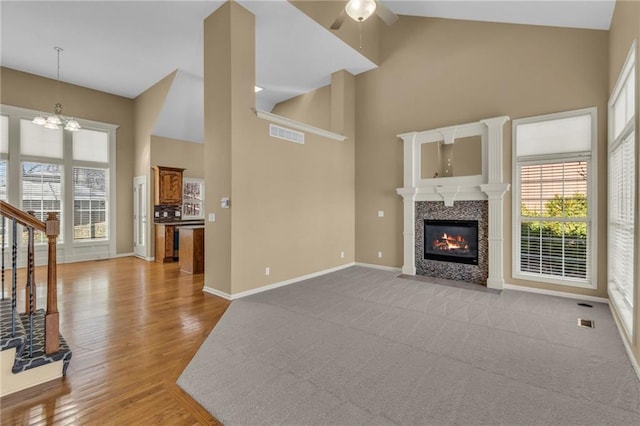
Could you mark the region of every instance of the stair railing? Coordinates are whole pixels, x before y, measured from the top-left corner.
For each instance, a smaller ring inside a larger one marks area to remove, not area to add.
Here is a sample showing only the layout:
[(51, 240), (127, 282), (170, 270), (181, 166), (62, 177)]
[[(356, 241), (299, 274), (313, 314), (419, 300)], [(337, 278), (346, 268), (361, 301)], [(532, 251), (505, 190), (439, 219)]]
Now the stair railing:
[(47, 303), (45, 317), (45, 354), (50, 355), (59, 351), (59, 315), (57, 305), (57, 273), (56, 242), (60, 227), (56, 212), (49, 212), (45, 222), (38, 220), (31, 211), (26, 213), (6, 202), (0, 200), (0, 212), (2, 219), (2, 299), (5, 299), (5, 247), (6, 219), (11, 220), (12, 234), (11, 248), (12, 256), (12, 335), (15, 335), (15, 324), (18, 316), (16, 303), (17, 289), (17, 257), (18, 239), (17, 224), (23, 225), (27, 230), (27, 280), (25, 288), (26, 293), (25, 304), (25, 311), (29, 316), (29, 337), (30, 357), (33, 350), (33, 321), (36, 308), (36, 286), (34, 278), (35, 236), (35, 231), (40, 231), (46, 234), (48, 241), (47, 294)]

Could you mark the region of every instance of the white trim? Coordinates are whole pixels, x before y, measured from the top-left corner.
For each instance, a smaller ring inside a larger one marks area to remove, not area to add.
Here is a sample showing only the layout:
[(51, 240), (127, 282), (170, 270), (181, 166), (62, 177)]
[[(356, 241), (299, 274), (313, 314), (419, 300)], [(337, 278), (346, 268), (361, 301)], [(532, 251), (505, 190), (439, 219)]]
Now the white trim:
[(214, 288), (206, 286), (204, 286), (202, 291), (206, 293), (214, 295), (230, 301), (233, 300), (232, 296), (224, 292), (218, 290)]
[(634, 353), (631, 347), (628, 337), (624, 331), (624, 323), (620, 319), (618, 315), (616, 307), (614, 303), (610, 303), (609, 307), (615, 322), (618, 330), (626, 352), (630, 362), (639, 380), (640, 380), (640, 365), (635, 357)]
[(353, 265), (356, 266), (374, 269), (392, 272), (398, 273), (402, 273), (402, 269), (397, 267), (393, 267), (382, 265), (371, 264), (365, 263), (357, 262)]
[(306, 124), (295, 120), (261, 110), (256, 109), (255, 112), (257, 117), (271, 122), (284, 125), (302, 131), (318, 135), (327, 138), (336, 140), (341, 142), (347, 139), (348, 137), (337, 133)]
[(115, 258), (131, 257), (135, 257), (134, 253), (132, 252), (128, 253), (117, 253), (111, 257)]
[(511, 290), (546, 295), (566, 298), (578, 300), (582, 300), (594, 302), (601, 303), (609, 304), (609, 299), (601, 297), (593, 296), (583, 295), (572, 293), (550, 290), (524, 286), (511, 284), (505, 284), (504, 287), (505, 290)]
[[(597, 106), (585, 108), (516, 119), (512, 123), (512, 175), (514, 189), (512, 197), (512, 263), (513, 267), (512, 278), (522, 279), (534, 282), (541, 282), (563, 286), (596, 290), (597, 286), (598, 216), (598, 193), (597, 189), (598, 181), (598, 159), (597, 155), (598, 147), (598, 138), (597, 125), (598, 121)], [(590, 270), (589, 282), (579, 281), (552, 276), (525, 272), (521, 272), (520, 257), (521, 208), (520, 165), (556, 163), (561, 161), (587, 161), (589, 166), (588, 174), (587, 199), (587, 215), (588, 235), (590, 259), (588, 259)], [(574, 152), (525, 157), (518, 157), (517, 146), (517, 129), (519, 125), (576, 117), (589, 114), (591, 118), (591, 150), (587, 152)]]
[(235, 300), (274, 289), (321, 276), (348, 268), (356, 264), (352, 262), (346, 264), (305, 275), (296, 277), (291, 279), (271, 284), (254, 289), (229, 295), (229, 294), (207, 286), (203, 286), (203, 291), (229, 300)]
[[(403, 187), (395, 190), (403, 199), (403, 262), (402, 273), (409, 275), (416, 275), (415, 254), (415, 202), (420, 201), (444, 201), (446, 206), (452, 206), (457, 200), (488, 200), (489, 228), (488, 244), (489, 258), (487, 288), (502, 289), (504, 284), (503, 267), (504, 258), (503, 251), (503, 196), (510, 188), (510, 184), (504, 182), (502, 170), (504, 162), (503, 155), (503, 127), (510, 118), (506, 116), (499, 116), (474, 122), (418, 132), (410, 132), (397, 135), (403, 142), (404, 159), (403, 172)], [(477, 136), (481, 136), (482, 150), (482, 175), (463, 177), (445, 177), (434, 179), (422, 179), (420, 162), (421, 158), (420, 144), (442, 141), (446, 143), (453, 143), (456, 137)]]

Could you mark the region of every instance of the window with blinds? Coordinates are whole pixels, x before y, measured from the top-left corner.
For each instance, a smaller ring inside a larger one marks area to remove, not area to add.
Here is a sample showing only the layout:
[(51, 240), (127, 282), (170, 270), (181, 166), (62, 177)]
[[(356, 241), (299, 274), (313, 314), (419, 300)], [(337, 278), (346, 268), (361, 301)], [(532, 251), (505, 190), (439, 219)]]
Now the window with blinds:
[[(42, 221), (46, 220), (47, 212), (56, 212), (61, 219), (62, 215), (62, 166), (58, 164), (54, 164), (30, 162), (22, 162), (22, 210), (27, 211), (33, 211), (35, 216)], [(35, 243), (46, 243), (47, 239), (45, 234), (39, 231), (35, 235)], [(27, 233), (25, 228), (22, 239), (25, 244), (27, 240)], [(57, 240), (61, 242), (63, 233), (61, 232)]]
[(520, 271), (522, 272), (588, 281), (590, 277), (589, 264), (588, 224), (587, 184), (589, 164), (585, 161), (565, 161), (556, 163), (520, 164), (521, 215), (520, 258)]
[(592, 191), (593, 173), (591, 165), (592, 150), (595, 145), (595, 108), (517, 120), (514, 120), (514, 248), (514, 276), (518, 278), (567, 285), (595, 288), (594, 271), (595, 257), (592, 249), (595, 235), (594, 220), (595, 205)]
[(8, 147), (9, 143), (8, 130), (8, 117), (0, 114), (0, 200), (7, 201), (7, 183)]
[(109, 235), (108, 189), (109, 169), (109, 134), (104, 131), (88, 129), (83, 129), (73, 133), (72, 142), (72, 152), (74, 165), (73, 170), (73, 235), (74, 241), (107, 240)]
[(108, 171), (103, 169), (73, 167), (73, 186), (74, 208), (73, 216), (74, 236), (74, 240), (85, 240), (106, 239), (108, 236), (108, 215), (107, 208), (108, 202), (107, 189), (107, 179)]
[(636, 136), (635, 83), (635, 46), (634, 44), (624, 66), (609, 103), (608, 181), (608, 290), (611, 302), (618, 314), (629, 336), (633, 336), (634, 295), (636, 280), (634, 268), (637, 245), (635, 238), (635, 229), (636, 203), (635, 196), (637, 172), (635, 145)]

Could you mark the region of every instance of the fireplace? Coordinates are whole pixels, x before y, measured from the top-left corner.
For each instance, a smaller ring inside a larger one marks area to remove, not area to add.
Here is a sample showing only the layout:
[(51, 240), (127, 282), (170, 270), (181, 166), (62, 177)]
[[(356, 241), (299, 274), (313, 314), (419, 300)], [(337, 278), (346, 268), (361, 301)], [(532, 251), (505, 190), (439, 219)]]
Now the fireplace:
[(472, 220), (430, 220), (424, 219), (424, 259), (475, 265), (478, 265), (478, 221)]

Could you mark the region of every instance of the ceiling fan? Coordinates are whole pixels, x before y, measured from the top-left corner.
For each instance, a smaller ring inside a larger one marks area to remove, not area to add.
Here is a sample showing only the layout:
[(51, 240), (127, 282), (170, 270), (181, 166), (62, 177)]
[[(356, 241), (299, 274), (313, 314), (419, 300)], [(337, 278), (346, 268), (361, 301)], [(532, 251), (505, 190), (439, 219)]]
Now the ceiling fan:
[(362, 22), (370, 17), (375, 12), (387, 25), (391, 25), (398, 20), (398, 16), (384, 5), (380, 0), (349, 0), (330, 28), (335, 31), (340, 28), (344, 22), (347, 16), (358, 22)]

